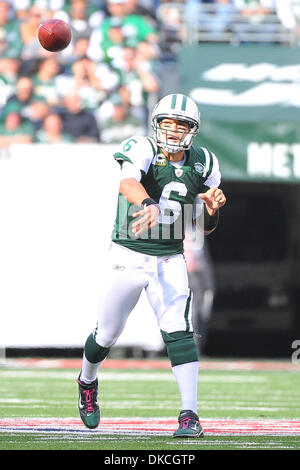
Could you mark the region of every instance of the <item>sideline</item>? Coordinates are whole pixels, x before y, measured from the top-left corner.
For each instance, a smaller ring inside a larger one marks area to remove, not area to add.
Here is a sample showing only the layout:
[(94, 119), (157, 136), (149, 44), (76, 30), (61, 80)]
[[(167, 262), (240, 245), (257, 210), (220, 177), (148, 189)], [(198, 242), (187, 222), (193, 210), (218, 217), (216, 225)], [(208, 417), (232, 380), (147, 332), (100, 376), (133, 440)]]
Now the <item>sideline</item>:
[[(199, 365), (199, 370), (235, 370), (256, 371), (260, 370), (265, 371), (300, 371), (300, 364), (294, 364), (290, 361), (286, 360), (226, 360), (222, 359), (218, 360), (200, 360)], [(28, 358), (18, 358), (16, 359), (7, 359), (5, 365), (7, 367), (37, 368), (46, 369), (72, 369), (70, 368), (80, 369), (82, 363), (81, 359), (62, 359)], [(103, 363), (101, 367), (112, 369), (133, 369), (138, 370), (156, 369), (161, 370), (170, 369), (170, 364), (168, 360), (134, 359), (106, 359)]]

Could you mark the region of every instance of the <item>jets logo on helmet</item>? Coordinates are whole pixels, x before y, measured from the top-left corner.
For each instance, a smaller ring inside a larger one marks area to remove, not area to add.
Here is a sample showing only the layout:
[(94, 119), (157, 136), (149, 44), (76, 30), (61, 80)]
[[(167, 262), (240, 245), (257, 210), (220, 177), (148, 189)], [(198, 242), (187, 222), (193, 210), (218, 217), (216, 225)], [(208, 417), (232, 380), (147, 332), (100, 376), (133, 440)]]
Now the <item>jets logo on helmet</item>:
[[(193, 140), (199, 131), (200, 121), (200, 113), (196, 104), (192, 99), (185, 95), (181, 94), (171, 94), (162, 98), (155, 107), (152, 114), (152, 125), (154, 132), (154, 137), (158, 146), (170, 153), (175, 153), (182, 150), (186, 150), (190, 148)], [(170, 143), (167, 138), (163, 136), (160, 126), (160, 122), (165, 118), (174, 119), (188, 123), (189, 127), (189, 132), (185, 133), (178, 144)]]

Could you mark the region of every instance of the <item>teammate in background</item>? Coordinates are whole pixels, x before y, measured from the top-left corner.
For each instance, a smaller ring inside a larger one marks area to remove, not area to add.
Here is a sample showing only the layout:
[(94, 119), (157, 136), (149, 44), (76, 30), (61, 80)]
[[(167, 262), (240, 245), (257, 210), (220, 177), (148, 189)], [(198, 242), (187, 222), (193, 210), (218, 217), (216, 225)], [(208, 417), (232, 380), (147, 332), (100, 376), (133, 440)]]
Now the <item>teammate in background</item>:
[(78, 378), (79, 390), (79, 413), (84, 424), (89, 428), (97, 427), (100, 420), (100, 412), (97, 399), (98, 387), (98, 370), (121, 333), (144, 288), (156, 316), (181, 396), (182, 408), (178, 418), (179, 426), (173, 437), (200, 437), (204, 435), (197, 413), (198, 358), (191, 319), (191, 296), (183, 250), (186, 217), (184, 213), (186, 207), (191, 208), (197, 198), (204, 217), (196, 214), (195, 224), (204, 220), (204, 233), (208, 234), (216, 228), (220, 209), (227, 200), (219, 187), (220, 181), (219, 165), (216, 156), (206, 149), (192, 145), (194, 138), (199, 131), (200, 115), (196, 104), (187, 96), (180, 94), (172, 94), (161, 99), (154, 109), (152, 116), (154, 138), (134, 136), (122, 142), (114, 157), (121, 166), (118, 210), (113, 233), (105, 284), (102, 288), (97, 328), (86, 340), (81, 371)]

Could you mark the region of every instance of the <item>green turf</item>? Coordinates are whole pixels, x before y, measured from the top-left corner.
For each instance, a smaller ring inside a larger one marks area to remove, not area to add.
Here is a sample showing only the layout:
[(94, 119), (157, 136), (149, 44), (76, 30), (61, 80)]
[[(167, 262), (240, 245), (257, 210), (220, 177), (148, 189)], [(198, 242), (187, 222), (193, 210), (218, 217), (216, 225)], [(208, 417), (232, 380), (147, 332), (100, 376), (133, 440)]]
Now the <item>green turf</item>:
[(114, 436), (96, 436), (90, 437), (64, 435), (54, 436), (51, 434), (35, 435), (37, 434), (20, 435), (14, 434), (1, 437), (0, 449), (5, 450), (107, 450), (115, 451), (122, 450), (154, 450), (177, 451), (188, 450), (192, 451), (209, 450), (299, 450), (299, 437), (281, 436), (258, 436), (254, 437), (244, 436), (220, 436), (216, 437), (211, 436), (198, 440), (187, 439), (178, 441), (169, 437), (162, 436), (148, 437), (143, 438), (134, 436), (130, 437)]
[[(205, 371), (199, 371), (198, 411), (200, 418), (260, 418), (300, 419), (300, 376), (298, 372), (252, 371)], [(87, 435), (32, 433), (0, 433), (0, 450), (27, 449), (78, 449), (113, 450), (136, 449), (155, 450), (242, 449), (300, 449), (300, 436), (209, 436), (199, 440), (176, 440), (169, 436), (149, 436), (103, 435), (99, 436)], [(7, 367), (0, 369), (0, 418), (37, 417), (48, 418), (78, 418), (77, 405), (77, 382), (78, 370), (19, 369)], [(101, 413), (103, 417), (172, 417), (176, 419), (181, 406), (177, 386), (171, 371), (165, 370), (140, 371), (104, 369), (99, 373)]]

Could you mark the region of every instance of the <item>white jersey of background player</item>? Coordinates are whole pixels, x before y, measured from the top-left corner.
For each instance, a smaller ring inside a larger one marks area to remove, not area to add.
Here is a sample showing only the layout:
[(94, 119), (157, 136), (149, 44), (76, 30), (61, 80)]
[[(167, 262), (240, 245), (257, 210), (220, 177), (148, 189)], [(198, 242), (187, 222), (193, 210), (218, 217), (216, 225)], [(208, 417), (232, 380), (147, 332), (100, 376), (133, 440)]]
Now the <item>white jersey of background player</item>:
[(79, 389), (79, 412), (82, 420), (87, 427), (94, 428), (100, 423), (100, 412), (97, 400), (98, 380), (97, 376), (99, 367), (122, 332), (129, 314), (137, 303), (143, 288), (154, 311), (180, 391), (182, 407), (178, 420), (179, 426), (173, 437), (195, 437), (204, 436), (197, 414), (197, 393), (198, 365), (197, 348), (193, 337), (191, 292), (189, 288), (186, 265), (183, 253), (183, 244), (185, 229), (192, 213), (191, 209), (197, 198), (204, 208), (204, 233), (210, 233), (217, 225), (219, 208), (227, 201), (219, 186), (221, 177), (217, 157), (207, 149), (193, 145), (193, 140), (199, 130), (200, 116), (197, 105), (187, 96), (180, 94), (172, 94), (160, 99), (152, 114), (153, 137), (132, 137), (121, 143), (113, 158), (121, 164), (121, 174), (118, 207), (109, 258), (109, 266), (105, 268), (105, 283), (102, 287), (97, 327), (86, 341), (81, 372), (78, 379)]

